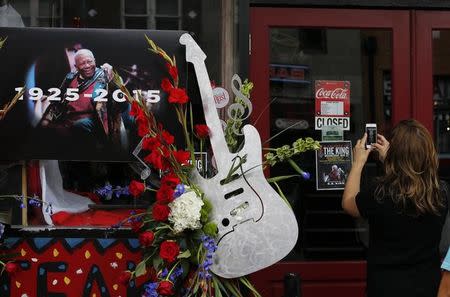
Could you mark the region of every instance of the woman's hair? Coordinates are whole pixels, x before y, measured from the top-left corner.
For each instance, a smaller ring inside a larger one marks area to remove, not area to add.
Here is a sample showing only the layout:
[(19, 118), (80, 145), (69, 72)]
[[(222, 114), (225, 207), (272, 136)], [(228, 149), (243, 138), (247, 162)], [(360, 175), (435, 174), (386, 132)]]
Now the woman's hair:
[(417, 214), (432, 213), (439, 213), (439, 209), (444, 206), (440, 196), (440, 190), (438, 174), (438, 156), (431, 136), (427, 129), (420, 123), (415, 120), (411, 119), (402, 121), (393, 129), (389, 147), (384, 162), (385, 175), (380, 178), (380, 183), (375, 192), (375, 197), (391, 196), (394, 202), (402, 204), (405, 209), (408, 204), (414, 206)]

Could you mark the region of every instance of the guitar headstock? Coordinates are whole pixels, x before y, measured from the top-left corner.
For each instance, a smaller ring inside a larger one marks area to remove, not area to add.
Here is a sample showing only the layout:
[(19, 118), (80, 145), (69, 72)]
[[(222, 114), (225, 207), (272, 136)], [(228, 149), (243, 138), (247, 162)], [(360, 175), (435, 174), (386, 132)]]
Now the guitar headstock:
[(206, 55), (195, 41), (191, 35), (187, 33), (185, 33), (180, 37), (179, 41), (181, 45), (182, 44), (186, 46), (186, 61), (192, 63), (197, 60), (203, 61), (206, 59)]

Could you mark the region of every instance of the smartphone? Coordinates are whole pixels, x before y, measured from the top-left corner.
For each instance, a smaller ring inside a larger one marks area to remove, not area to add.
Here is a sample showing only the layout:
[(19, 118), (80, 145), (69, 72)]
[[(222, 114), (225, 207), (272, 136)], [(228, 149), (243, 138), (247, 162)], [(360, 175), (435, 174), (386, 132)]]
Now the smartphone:
[(366, 149), (370, 149), (371, 148), (371, 144), (373, 144), (377, 142), (377, 125), (374, 123), (366, 123), (365, 130), (367, 134), (366, 145)]

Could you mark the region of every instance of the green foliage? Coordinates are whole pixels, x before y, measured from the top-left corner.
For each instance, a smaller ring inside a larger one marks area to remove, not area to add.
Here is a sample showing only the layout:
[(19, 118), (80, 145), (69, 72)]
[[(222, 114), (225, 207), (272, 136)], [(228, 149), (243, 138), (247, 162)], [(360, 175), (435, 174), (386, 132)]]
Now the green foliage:
[[(284, 145), (281, 147), (273, 149), (267, 149), (270, 151), (264, 155), (265, 161), (268, 165), (273, 166), (281, 162), (289, 161), (295, 156), (307, 151), (312, 150), (319, 150), (320, 146), (319, 142), (309, 137), (305, 138), (305, 139), (301, 138), (297, 139), (291, 146), (287, 145)], [(297, 172), (302, 173), (301, 168), (300, 171), (296, 170)]]

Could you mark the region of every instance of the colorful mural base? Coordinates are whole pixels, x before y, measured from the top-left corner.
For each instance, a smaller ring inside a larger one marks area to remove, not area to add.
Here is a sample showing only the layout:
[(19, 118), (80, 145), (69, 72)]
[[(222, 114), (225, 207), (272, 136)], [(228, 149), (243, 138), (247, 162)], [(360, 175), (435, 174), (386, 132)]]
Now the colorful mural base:
[[(14, 275), (2, 274), (0, 280), (0, 296), (5, 297), (111, 297), (140, 296), (142, 283), (132, 281), (128, 288), (118, 282), (119, 275), (122, 271), (134, 268), (140, 261), (142, 256), (138, 240), (126, 238), (115, 239), (111, 238), (102, 239), (98, 238), (71, 238), (36, 237), (32, 238), (9, 238), (4, 241), (9, 248), (7, 252), (15, 252), (19, 254), (16, 261), (22, 269)], [(144, 275), (142, 282), (146, 281)]]

